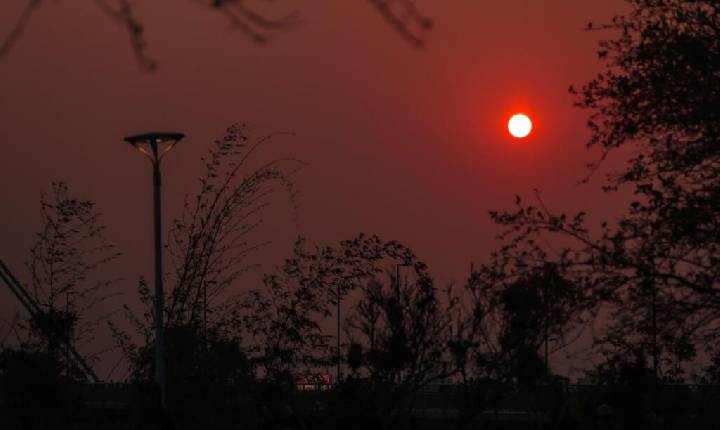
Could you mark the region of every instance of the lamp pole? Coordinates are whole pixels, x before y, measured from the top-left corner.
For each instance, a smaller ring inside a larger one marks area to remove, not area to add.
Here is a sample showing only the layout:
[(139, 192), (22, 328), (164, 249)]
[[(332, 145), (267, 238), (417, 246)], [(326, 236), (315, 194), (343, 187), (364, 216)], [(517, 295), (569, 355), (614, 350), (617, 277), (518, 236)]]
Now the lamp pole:
[(207, 286), (208, 282), (204, 282), (203, 285), (203, 326), (204, 346), (207, 351), (208, 348), (208, 301)]
[(157, 155), (157, 145), (153, 139), (152, 150), (156, 157), (153, 163), (153, 193), (154, 219), (153, 224), (154, 246), (154, 258), (155, 298), (154, 302), (155, 324), (155, 380), (160, 387), (161, 397), (161, 403), (165, 408), (166, 402), (166, 380), (165, 357), (164, 308), (164, 292), (163, 279), (162, 256), (161, 197), (161, 180), (160, 161)]
[(66, 291), (65, 317), (68, 323), (67, 326), (67, 333), (65, 334), (67, 337), (67, 341), (65, 347), (65, 355), (66, 377), (70, 381), (71, 368), (70, 361), (70, 350), (72, 343), (73, 330), (73, 326), (74, 322), (70, 319), (70, 295), (74, 296), (78, 293), (74, 291)]
[(162, 158), (185, 136), (180, 133), (157, 133), (153, 132), (126, 137), (124, 140), (132, 145), (147, 157), (152, 162), (153, 198), (153, 221), (155, 281), (154, 292), (155, 340), (155, 360), (154, 379), (160, 390), (160, 397), (162, 408), (166, 407), (166, 367), (164, 321), (164, 298), (163, 277), (162, 244), (161, 201), (161, 173), (160, 166)]
[(337, 302), (337, 310), (336, 314), (337, 328), (337, 366), (336, 373), (337, 379), (336, 384), (339, 384), (341, 379), (341, 353), (340, 346), (341, 348), (340, 333), (340, 314), (341, 310), (340, 306), (341, 302), (340, 287), (339, 282), (336, 286)]

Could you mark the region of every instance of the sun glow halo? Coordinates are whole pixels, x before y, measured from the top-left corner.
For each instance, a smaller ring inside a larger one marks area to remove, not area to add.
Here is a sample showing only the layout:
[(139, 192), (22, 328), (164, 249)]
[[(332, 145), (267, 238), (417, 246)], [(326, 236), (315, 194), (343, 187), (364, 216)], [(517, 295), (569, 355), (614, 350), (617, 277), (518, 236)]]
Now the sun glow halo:
[(527, 115), (518, 113), (513, 115), (508, 122), (508, 129), (511, 135), (516, 138), (523, 138), (527, 137), (530, 133), (532, 129), (532, 123), (530, 119)]

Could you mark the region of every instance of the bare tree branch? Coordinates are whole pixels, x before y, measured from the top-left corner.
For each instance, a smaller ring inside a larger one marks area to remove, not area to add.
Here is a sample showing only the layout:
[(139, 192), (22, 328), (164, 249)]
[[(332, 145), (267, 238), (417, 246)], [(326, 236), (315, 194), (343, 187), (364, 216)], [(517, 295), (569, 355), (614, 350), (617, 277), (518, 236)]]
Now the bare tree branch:
[(13, 28), (7, 37), (2, 42), (0, 45), (0, 59), (4, 58), (8, 54), (19, 38), (25, 31), (33, 14), (41, 4), (42, 0), (29, 0)]
[(416, 46), (423, 46), (426, 42), (427, 33), (433, 26), (432, 20), (428, 17), (423, 15), (414, 4), (412, 0), (368, 0), (380, 13), (393, 28), (408, 42)]
[[(291, 28), (299, 23), (299, 11), (295, 10), (279, 18), (272, 18), (260, 11), (257, 0), (255, 6), (244, 0), (191, 0), (207, 8), (221, 13), (227, 18), (233, 29), (239, 30), (254, 42), (260, 44), (267, 42), (274, 33)], [(412, 0), (368, 0), (371, 4), (396, 31), (410, 44), (417, 47), (424, 46), (429, 32), (433, 26), (432, 20), (421, 13)], [(158, 64), (147, 52), (147, 42), (142, 20), (138, 18), (131, 0), (94, 0), (100, 10), (124, 27), (128, 34), (135, 57), (142, 68), (147, 71), (154, 71)], [(41, 0), (29, 0), (11, 32), (0, 42), (0, 60), (6, 58), (26, 29), (32, 15), (44, 1)], [(267, 0), (263, 3), (272, 3)]]

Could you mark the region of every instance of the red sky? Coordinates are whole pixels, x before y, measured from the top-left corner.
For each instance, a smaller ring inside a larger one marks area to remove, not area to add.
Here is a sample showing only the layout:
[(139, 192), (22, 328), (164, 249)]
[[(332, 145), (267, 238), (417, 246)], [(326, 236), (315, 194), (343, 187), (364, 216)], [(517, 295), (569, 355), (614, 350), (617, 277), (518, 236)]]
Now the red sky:
[[(624, 1), (531, 0), (477, 1), (417, 0), (419, 7), (437, 23), (426, 48), (419, 50), (408, 46), (364, 0), (295, 1), (303, 19), (301, 27), (276, 35), (270, 44), (260, 47), (229, 27), (226, 20), (190, 1), (162, 0), (138, 3), (138, 15), (146, 25), (150, 53), (160, 64), (156, 73), (142, 72), (134, 59), (124, 30), (98, 11), (93, 1), (48, 1), (34, 17), (25, 35), (0, 65), (0, 181), (0, 256), (19, 271), (40, 223), (38, 196), (54, 180), (66, 180), (77, 195), (93, 199), (105, 215), (111, 237), (126, 254), (116, 268), (129, 280), (122, 288), (132, 289), (137, 275), (151, 275), (150, 171), (146, 161), (121, 142), (124, 135), (152, 130), (184, 131), (188, 137), (165, 161), (165, 225), (179, 211), (183, 195), (194, 191), (202, 155), (208, 144), (233, 122), (250, 124), (258, 136), (275, 131), (294, 131), (298, 137), (279, 140), (264, 156), (295, 156), (310, 164), (298, 177), (300, 227), (294, 226), (283, 202), (271, 215), (266, 235), (274, 240), (273, 248), (258, 256), (268, 270), (289, 252), (289, 244), (298, 233), (316, 242), (334, 242), (364, 232), (402, 241), (424, 258), (440, 281), (463, 280), (471, 261), (482, 262), (493, 247), (496, 230), (487, 214), (490, 209), (510, 209), (516, 193), (530, 197), (533, 188), (540, 188), (550, 208), (609, 214), (621, 206), (618, 198), (597, 192), (599, 183), (577, 186), (593, 153), (586, 151), (585, 113), (573, 107), (567, 86), (585, 82), (599, 70), (594, 45), (600, 34), (581, 31), (589, 20), (602, 21), (623, 10)], [(506, 120), (515, 109), (531, 114), (536, 125), (531, 139), (522, 142), (507, 137)], [(23, 3), (19, 0), (0, 5), (0, 35), (8, 30)], [(15, 303), (0, 289), (0, 312), (6, 316)]]

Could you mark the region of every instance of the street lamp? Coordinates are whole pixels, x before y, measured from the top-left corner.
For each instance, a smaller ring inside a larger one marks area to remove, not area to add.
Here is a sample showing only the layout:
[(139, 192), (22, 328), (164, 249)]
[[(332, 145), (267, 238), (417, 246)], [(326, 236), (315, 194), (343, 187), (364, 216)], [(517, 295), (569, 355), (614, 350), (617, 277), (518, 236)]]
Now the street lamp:
[(164, 331), (164, 295), (163, 284), (162, 251), (161, 204), (161, 177), (160, 164), (163, 157), (185, 136), (181, 133), (162, 133), (153, 132), (126, 137), (124, 140), (146, 156), (152, 162), (153, 174), (154, 230), (155, 293), (154, 305), (155, 311), (155, 381), (160, 388), (161, 404), (165, 408), (166, 398), (165, 346)]

